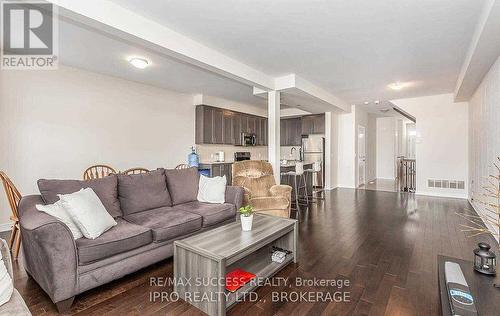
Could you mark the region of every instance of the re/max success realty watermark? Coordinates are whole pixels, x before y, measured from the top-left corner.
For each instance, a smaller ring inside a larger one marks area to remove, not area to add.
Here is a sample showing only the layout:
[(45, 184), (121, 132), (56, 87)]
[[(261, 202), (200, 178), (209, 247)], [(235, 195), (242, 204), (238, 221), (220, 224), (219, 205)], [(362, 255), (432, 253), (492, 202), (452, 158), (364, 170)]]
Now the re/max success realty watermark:
[(1, 41), (2, 45), (1, 56), (1, 68), (7, 70), (46, 70), (57, 69), (58, 63), (58, 35), (57, 6), (50, 3), (35, 1), (1, 1)]
[[(218, 302), (222, 300), (229, 301), (232, 295), (235, 302), (256, 302), (262, 299), (253, 291), (249, 291), (243, 294), (229, 292), (224, 290), (228, 278), (205, 277), (189, 278), (151, 277), (149, 284), (152, 288), (149, 294), (149, 300), (152, 302), (175, 302), (179, 300), (183, 300), (191, 303), (200, 302), (211, 303)], [(268, 295), (268, 299), (272, 302), (286, 302), (297, 303), (306, 302), (310, 303), (321, 302), (326, 302), (347, 303), (351, 301), (350, 285), (350, 280), (346, 279), (322, 279), (314, 278), (310, 279), (297, 277), (293, 278), (281, 277), (263, 278), (257, 277), (246, 284), (251, 288), (255, 288), (265, 286), (271, 287), (271, 291)], [(193, 290), (179, 292), (175, 291), (176, 285), (186, 287)], [(164, 290), (161, 288), (167, 288), (170, 290)]]

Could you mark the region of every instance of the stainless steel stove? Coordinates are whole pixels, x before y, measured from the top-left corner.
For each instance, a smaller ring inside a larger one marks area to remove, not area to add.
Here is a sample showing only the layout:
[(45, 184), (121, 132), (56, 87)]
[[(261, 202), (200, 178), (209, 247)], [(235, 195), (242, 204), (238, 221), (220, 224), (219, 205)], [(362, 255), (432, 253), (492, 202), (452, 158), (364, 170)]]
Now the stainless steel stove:
[(249, 152), (235, 152), (234, 156), (234, 160), (235, 162), (240, 161), (250, 160), (251, 158), (251, 153)]

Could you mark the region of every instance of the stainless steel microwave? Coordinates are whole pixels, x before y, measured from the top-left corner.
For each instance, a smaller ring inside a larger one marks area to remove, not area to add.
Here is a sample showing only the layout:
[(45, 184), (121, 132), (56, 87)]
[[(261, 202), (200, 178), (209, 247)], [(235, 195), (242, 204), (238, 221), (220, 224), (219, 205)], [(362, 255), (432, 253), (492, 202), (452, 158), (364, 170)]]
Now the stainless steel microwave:
[(256, 146), (257, 144), (257, 138), (255, 134), (251, 133), (242, 132), (240, 135), (240, 145), (243, 146)]

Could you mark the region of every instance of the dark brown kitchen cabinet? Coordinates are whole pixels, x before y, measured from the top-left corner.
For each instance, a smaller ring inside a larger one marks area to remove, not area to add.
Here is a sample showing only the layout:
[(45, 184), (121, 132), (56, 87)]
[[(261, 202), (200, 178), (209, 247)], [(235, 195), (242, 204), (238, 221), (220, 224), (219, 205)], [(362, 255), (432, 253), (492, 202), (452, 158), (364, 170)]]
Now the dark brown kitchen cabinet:
[(257, 138), (257, 145), (267, 145), (267, 118), (228, 110), (205, 105), (196, 105), (195, 138), (196, 144), (221, 144), (240, 145), (240, 137), (242, 132), (255, 134)]
[(231, 185), (232, 183), (232, 163), (209, 163), (203, 164), (203, 163), (198, 166), (198, 170), (208, 170), (208, 176), (210, 177), (221, 176), (226, 176), (227, 185)]
[(325, 134), (325, 118), (324, 114), (320, 114), (322, 115), (316, 115), (314, 119), (314, 125), (313, 130), (314, 134)]
[(223, 144), (223, 134), (224, 128), (223, 121), (224, 123), (223, 116), (223, 111), (218, 109), (214, 109), (213, 112), (213, 129), (212, 127), (213, 135), (213, 143), (216, 144)]
[(301, 131), (302, 133), (301, 124), (301, 117), (297, 118), (282, 119), (280, 122), (280, 138), (281, 142), (280, 142), (282, 146), (301, 146)]
[(257, 145), (263, 146), (267, 145), (267, 136), (268, 122), (266, 118), (257, 118), (256, 125)]
[(287, 120), (281, 119), (280, 122), (280, 145), (282, 146), (286, 146), (287, 144)]
[(236, 143), (234, 142), (233, 133), (233, 127), (234, 113), (233, 113), (229, 111), (223, 111), (223, 143), (226, 144), (230, 145)]
[(195, 134), (195, 140), (197, 144), (213, 144), (213, 109), (208, 107), (198, 106), (196, 109)]
[(300, 118), (295, 118), (290, 121), (292, 121), (290, 124), (291, 128), (291, 132), (289, 134), (289, 143), (293, 146), (301, 146), (302, 142), (301, 131), (301, 118), (299, 117)]
[(302, 119), (302, 125), (301, 129), (302, 131), (302, 135), (319, 134), (324, 134), (325, 132), (325, 118), (323, 114), (318, 114), (320, 115), (313, 115), (303, 116)]
[(241, 126), (242, 114), (236, 113), (233, 114), (232, 125), (232, 145), (236, 145), (240, 144), (240, 138), (242, 129)]
[(253, 134), (257, 134), (257, 130), (256, 126), (257, 121), (257, 117), (248, 115), (250, 116), (247, 116), (247, 124), (248, 124), (247, 128), (247, 132)]
[(260, 118), (260, 131), (261, 145), (266, 146), (268, 143), (268, 119), (266, 118)]
[(243, 132), (248, 133), (248, 115), (244, 114), (240, 114), (241, 118), (240, 123), (241, 121), (241, 128), (240, 133)]
[(304, 116), (303, 118), (302, 116), (301, 133), (302, 135), (306, 135), (313, 134), (314, 128), (314, 124), (313, 117), (311, 116)]

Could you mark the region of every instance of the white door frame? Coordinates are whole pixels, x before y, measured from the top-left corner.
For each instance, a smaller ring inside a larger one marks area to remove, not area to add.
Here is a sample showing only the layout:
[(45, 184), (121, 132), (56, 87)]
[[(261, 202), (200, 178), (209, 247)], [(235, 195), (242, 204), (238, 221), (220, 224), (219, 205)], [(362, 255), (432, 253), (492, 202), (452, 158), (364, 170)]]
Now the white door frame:
[[(365, 185), (367, 181), (366, 176), (366, 137), (366, 127), (361, 125), (358, 125), (357, 133), (358, 143), (357, 167), (358, 173), (358, 180), (357, 178), (358, 184), (357, 182), (358, 187), (362, 185)], [(360, 175), (360, 171), (361, 167), (363, 170), (361, 174)]]

